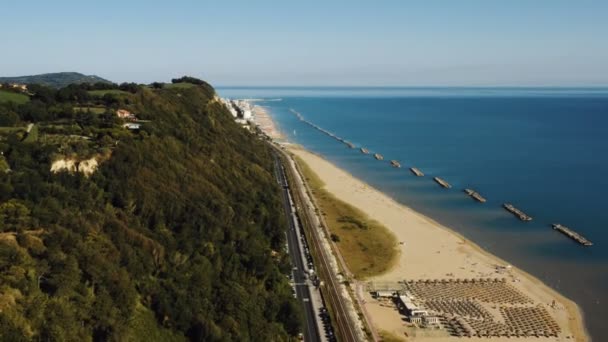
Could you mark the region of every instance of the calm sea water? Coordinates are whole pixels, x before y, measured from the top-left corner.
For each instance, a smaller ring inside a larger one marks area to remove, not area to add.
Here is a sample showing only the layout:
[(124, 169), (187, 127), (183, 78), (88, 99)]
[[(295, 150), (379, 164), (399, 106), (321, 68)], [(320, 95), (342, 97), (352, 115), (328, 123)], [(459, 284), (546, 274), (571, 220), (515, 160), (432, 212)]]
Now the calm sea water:
[[(595, 341), (608, 340), (608, 250), (608, 101), (608, 89), (516, 88), (219, 88), (219, 94), (226, 97), (266, 99), (260, 104), (269, 108), (271, 115), (290, 141), (301, 144), (403, 203), (454, 229), (494, 254), (529, 272), (578, 303), (583, 308), (587, 327)], [(290, 112), (292, 108), (314, 123), (370, 151), (370, 156), (349, 148), (301, 122)], [(558, 222), (573, 228), (594, 242), (594, 247), (584, 248), (551, 229), (549, 224)], [(533, 217), (533, 222), (521, 222), (500, 207), (503, 202), (510, 202)], [(489, 200), (484, 204), (476, 203), (461, 191), (466, 187), (474, 188)], [(453, 189), (445, 190), (432, 181), (432, 176), (440, 176), (453, 185)], [(413, 165), (421, 169), (427, 177), (416, 178), (407, 169)], [(404, 168), (396, 170), (387, 164), (390, 159), (399, 160)], [(372, 153), (381, 153), (386, 158), (384, 162), (375, 161)]]

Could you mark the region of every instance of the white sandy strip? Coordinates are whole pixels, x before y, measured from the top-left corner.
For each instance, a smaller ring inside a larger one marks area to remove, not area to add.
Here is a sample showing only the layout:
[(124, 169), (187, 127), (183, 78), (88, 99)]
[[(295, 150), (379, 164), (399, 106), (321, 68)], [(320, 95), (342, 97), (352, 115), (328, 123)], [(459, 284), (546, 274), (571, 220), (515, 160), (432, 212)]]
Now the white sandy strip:
[[(576, 304), (562, 296), (532, 276), (520, 270), (513, 268), (510, 272), (499, 274), (496, 269), (497, 265), (505, 266), (506, 262), (484, 251), (473, 243), (433, 220), (408, 208), (335, 166), (324, 159), (298, 147), (289, 149), (308, 164), (325, 184), (325, 188), (336, 197), (361, 210), (371, 218), (379, 222), (389, 229), (402, 244), (398, 244), (400, 251), (399, 260), (393, 268), (386, 273), (371, 280), (379, 282), (386, 281), (400, 281), (406, 279), (431, 279), (458, 278), (507, 277), (510, 283), (536, 302), (543, 304), (564, 332), (557, 340), (572, 341), (565, 336), (575, 336), (577, 341), (584, 341), (588, 339), (582, 322), (582, 316)], [(374, 318), (374, 322), (389, 322), (393, 319), (398, 325), (399, 320), (394, 317)], [(386, 315), (386, 311), (377, 310), (380, 306), (369, 305), (369, 311), (381, 315)], [(384, 326), (376, 323), (378, 328), (402, 334), (392, 326)], [(555, 308), (549, 307), (554, 299), (557, 304)], [(495, 337), (492, 341), (501, 341)], [(519, 337), (518, 341), (526, 340)]]
[(258, 124), (261, 130), (272, 139), (280, 139), (284, 137), (278, 128), (276, 124), (268, 113), (266, 108), (258, 105), (254, 105), (253, 110), (255, 123)]

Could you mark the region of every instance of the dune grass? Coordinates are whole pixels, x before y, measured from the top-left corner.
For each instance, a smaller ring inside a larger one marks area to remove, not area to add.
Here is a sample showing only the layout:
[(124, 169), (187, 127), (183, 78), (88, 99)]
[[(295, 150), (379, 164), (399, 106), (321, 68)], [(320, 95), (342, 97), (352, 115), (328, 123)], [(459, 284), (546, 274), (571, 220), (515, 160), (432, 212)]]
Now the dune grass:
[(7, 91), (4, 91), (0, 90), (0, 102), (13, 102), (18, 104), (22, 104), (28, 102), (30, 98), (26, 95)]
[(379, 330), (379, 334), (382, 341), (385, 342), (402, 342), (406, 341), (406, 339), (402, 337), (396, 335), (390, 332), (383, 330)]
[(381, 274), (389, 270), (396, 261), (398, 256), (395, 237), (387, 228), (376, 221), (369, 218), (365, 213), (337, 198), (326, 190), (323, 182), (313, 170), (300, 158), (296, 156), (296, 160), (315, 198), (321, 212), (328, 226), (332, 239), (336, 244), (349, 269), (357, 279), (363, 279)]

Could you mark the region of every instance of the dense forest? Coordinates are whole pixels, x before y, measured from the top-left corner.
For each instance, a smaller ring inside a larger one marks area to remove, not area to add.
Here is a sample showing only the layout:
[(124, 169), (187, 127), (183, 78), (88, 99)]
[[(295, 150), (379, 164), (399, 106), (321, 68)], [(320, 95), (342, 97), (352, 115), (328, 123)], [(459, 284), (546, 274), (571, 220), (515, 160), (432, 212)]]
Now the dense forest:
[(94, 75), (86, 75), (75, 72), (62, 72), (58, 73), (51, 73), (27, 76), (5, 77), (0, 77), (0, 83), (34, 84), (37, 84), (55, 88), (60, 88), (65, 87), (71, 84), (77, 84), (88, 83), (92, 84), (99, 83), (105, 83), (110, 84), (110, 81)]
[[(172, 84), (84, 84), (55, 89), (34, 85), (28, 87), (29, 102), (18, 104), (8, 101), (0, 104), (0, 341), (155, 341), (178, 340), (211, 341), (278, 341), (294, 339), (300, 330), (301, 314), (286, 277), (290, 267), (285, 248), (284, 222), (277, 184), (273, 180), (271, 150), (258, 137), (234, 123), (230, 115), (217, 99), (213, 88), (205, 82), (190, 78), (174, 79)], [(56, 160), (80, 161), (92, 157), (99, 165), (92, 174), (80, 173), (78, 167), (50, 171)], [(117, 117), (119, 108), (131, 112), (138, 129), (126, 129), (126, 119)]]

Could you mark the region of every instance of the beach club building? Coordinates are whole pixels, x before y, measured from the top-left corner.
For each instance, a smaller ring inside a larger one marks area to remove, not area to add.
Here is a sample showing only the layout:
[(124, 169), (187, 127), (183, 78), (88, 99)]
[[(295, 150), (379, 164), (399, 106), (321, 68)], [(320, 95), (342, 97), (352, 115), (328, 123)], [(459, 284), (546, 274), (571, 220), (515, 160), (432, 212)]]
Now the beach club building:
[(433, 315), (429, 315), (429, 312), (423, 308), (413, 302), (412, 298), (408, 295), (399, 295), (399, 301), (400, 305), (407, 315), (411, 323), (418, 325), (430, 327), (431, 326), (439, 326), (440, 322), (438, 317)]

